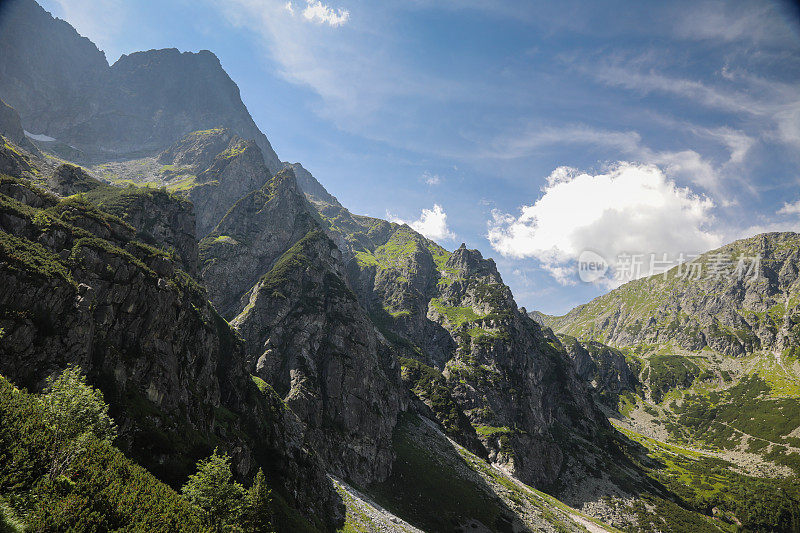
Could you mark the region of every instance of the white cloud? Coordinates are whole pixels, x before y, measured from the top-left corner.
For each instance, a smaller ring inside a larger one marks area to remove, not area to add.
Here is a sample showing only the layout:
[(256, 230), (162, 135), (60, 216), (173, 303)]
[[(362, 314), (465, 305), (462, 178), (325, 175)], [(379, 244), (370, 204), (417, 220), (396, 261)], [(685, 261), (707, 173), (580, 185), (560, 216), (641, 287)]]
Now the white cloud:
[[(306, 0), (306, 7), (303, 9), (302, 14), (305, 20), (319, 24), (327, 24), (333, 27), (337, 27), (345, 23), (349, 20), (350, 14), (348, 10), (342, 9), (335, 9), (323, 3), (319, 0)], [(295, 14), (294, 4), (290, 1), (285, 4), (285, 8), (293, 17)]]
[(782, 215), (800, 215), (800, 199), (792, 203), (785, 203), (782, 208), (777, 211), (777, 214)]
[(424, 236), (435, 241), (455, 239), (455, 234), (448, 228), (446, 220), (447, 216), (442, 207), (435, 203), (432, 209), (423, 209), (420, 218), (415, 221), (408, 222), (393, 215), (387, 211), (387, 217), (390, 221), (401, 224), (408, 224), (410, 227)]
[(589, 73), (604, 84), (646, 94), (657, 93), (672, 95), (708, 108), (729, 112), (750, 120), (764, 137), (770, 137), (792, 147), (800, 147), (800, 96), (795, 85), (761, 78), (748, 72), (723, 68), (719, 75), (723, 78), (719, 83), (710, 83), (662, 74), (653, 69), (642, 68), (642, 59), (630, 62), (610, 61), (581, 67), (583, 71)]
[[(723, 192), (722, 176), (718, 168), (694, 150), (666, 151), (658, 151), (642, 144), (640, 135), (634, 131), (615, 131), (599, 129), (579, 124), (553, 128), (533, 128), (521, 133), (517, 132), (495, 139), (483, 156), (503, 159), (511, 159), (529, 155), (539, 148), (565, 144), (588, 145), (615, 150), (618, 156), (643, 164), (653, 164), (661, 167), (671, 176), (689, 182), (721, 196)], [(752, 145), (753, 140), (738, 131), (727, 128), (712, 130), (695, 131), (697, 135), (712, 138), (725, 145), (731, 153), (729, 163), (740, 163)]]
[(336, 27), (341, 25), (348, 21), (350, 15), (349, 11), (340, 9), (335, 10), (319, 1), (308, 0), (306, 8), (302, 12), (306, 20), (322, 24), (327, 24), (331, 26)]
[(718, 40), (728, 43), (739, 41), (753, 43), (778, 45), (793, 41), (793, 30), (790, 26), (793, 14), (780, 12), (792, 10), (790, 6), (783, 6), (777, 2), (743, 3), (723, 2), (715, 1), (695, 2), (689, 11), (683, 6), (677, 7), (675, 11), (676, 19), (674, 24), (675, 34), (679, 37), (691, 40)]
[(440, 176), (437, 174), (433, 174), (427, 171), (425, 171), (422, 176), (422, 181), (426, 184), (430, 186), (440, 185), (442, 181)]
[(620, 163), (603, 174), (591, 175), (566, 167), (557, 168), (548, 178), (541, 197), (533, 205), (523, 206), (518, 216), (495, 211), (488, 225), (488, 238), (493, 249), (505, 256), (516, 258), (536, 258), (555, 279), (564, 284), (574, 283), (576, 271), (574, 263), (584, 250), (596, 251), (612, 266), (621, 254), (671, 254), (703, 252), (722, 243), (722, 237), (709, 229), (714, 205), (710, 199), (678, 186), (657, 166)]

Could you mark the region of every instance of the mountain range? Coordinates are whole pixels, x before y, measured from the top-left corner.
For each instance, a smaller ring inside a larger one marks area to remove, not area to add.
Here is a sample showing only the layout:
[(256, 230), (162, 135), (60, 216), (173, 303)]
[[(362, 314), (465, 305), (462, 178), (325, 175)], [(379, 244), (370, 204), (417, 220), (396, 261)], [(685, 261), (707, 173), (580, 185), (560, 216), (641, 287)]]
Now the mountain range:
[[(185, 530), (208, 527), (177, 492), (202, 459), (217, 451), (229, 455), (234, 478), (248, 485), (262, 469), (273, 496), (263, 523), (279, 531), (685, 531), (796, 530), (800, 525), (800, 438), (798, 234), (765, 234), (731, 244), (695, 260), (699, 272), (723, 255), (731, 261), (726, 275), (692, 277), (677, 268), (664, 275), (633, 281), (558, 318), (519, 308), (493, 261), (463, 245), (451, 252), (403, 224), (350, 213), (301, 163), (282, 163), (240, 99), (239, 90), (210, 51), (152, 50), (125, 55), (111, 66), (95, 45), (31, 0), (12, 0), (0, 6), (0, 312), (0, 454), (0, 528), (171, 530), (178, 515)], [(77, 365), (102, 395), (119, 430), (109, 454), (138, 480), (101, 466), (98, 453), (84, 455), (87, 473), (108, 472), (116, 493), (76, 475), (60, 484), (49, 481), (40, 462), (11, 444), (48, 428), (22, 431), (16, 421), (36, 413), (36, 395), (67, 365)], [(175, 507), (145, 503), (154, 492)], [(748, 271), (734, 274), (739, 259), (747, 258)]]

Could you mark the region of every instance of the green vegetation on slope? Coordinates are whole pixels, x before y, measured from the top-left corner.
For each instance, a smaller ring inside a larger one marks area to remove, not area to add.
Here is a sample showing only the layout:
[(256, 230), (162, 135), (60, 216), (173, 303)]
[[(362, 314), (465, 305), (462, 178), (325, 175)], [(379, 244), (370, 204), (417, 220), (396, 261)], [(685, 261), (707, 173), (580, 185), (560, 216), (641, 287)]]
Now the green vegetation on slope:
[(731, 449), (739, 445), (745, 433), (755, 438), (755, 442), (750, 443), (751, 448), (761, 450), (772, 444), (773, 459), (800, 472), (800, 454), (786, 451), (788, 446), (800, 447), (800, 438), (790, 436), (796, 428), (800, 427), (800, 398), (769, 398), (769, 387), (759, 376), (747, 376), (731, 388), (721, 391), (713, 391), (706, 395), (692, 394), (685, 396), (680, 404), (671, 405), (677, 416), (677, 424), (668, 424), (667, 427), (675, 438), (687, 442), (698, 441), (713, 448)]
[(51, 476), (53, 441), (58, 438), (55, 427), (49, 424), (45, 407), (38, 397), (17, 389), (0, 376), (0, 496), (32, 530), (63, 531), (110, 531), (122, 529), (144, 531), (202, 531), (198, 517), (189, 504), (174, 491), (128, 459), (117, 449), (91, 434), (81, 437), (81, 443), (61, 475)]
[(488, 487), (483, 487), (452, 466), (439, 461), (412, 436), (413, 426), (424, 423), (412, 415), (404, 415), (394, 434), (393, 443), (397, 456), (391, 476), (384, 482), (373, 485), (369, 490), (379, 504), (418, 527), (428, 531), (437, 532), (452, 531), (469, 519), (477, 520), (495, 530), (504, 530), (502, 504), (496, 496), (492, 495)]
[(677, 387), (688, 388), (700, 374), (700, 368), (688, 358), (678, 355), (653, 355), (648, 360), (649, 365), (646, 374), (649, 378), (651, 393), (655, 402), (660, 402), (664, 394)]
[[(715, 525), (724, 530), (763, 531), (796, 531), (800, 526), (800, 482), (796, 479), (762, 479), (736, 473), (728, 462), (651, 439), (623, 429), (625, 434), (642, 446), (641, 451), (650, 459), (641, 463), (648, 475), (679, 497), (684, 506), (699, 513), (718, 518)], [(672, 531), (699, 531), (697, 524), (688, 529), (676, 520), (674, 505), (662, 500), (655, 513), (643, 512), (639, 523), (666, 522)], [(650, 503), (657, 503), (659, 499), (651, 496)]]

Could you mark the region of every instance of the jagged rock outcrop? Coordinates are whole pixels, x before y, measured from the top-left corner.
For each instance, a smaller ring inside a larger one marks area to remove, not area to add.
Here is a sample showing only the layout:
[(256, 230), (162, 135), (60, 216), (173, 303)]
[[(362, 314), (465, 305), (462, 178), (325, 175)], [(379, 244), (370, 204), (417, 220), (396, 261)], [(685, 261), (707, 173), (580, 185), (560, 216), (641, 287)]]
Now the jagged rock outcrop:
[(545, 317), (545, 322), (555, 330), (583, 339), (595, 339), (614, 346), (632, 346), (642, 344), (670, 345), (686, 350), (697, 351), (707, 347), (728, 356), (739, 356), (758, 350), (783, 350), (796, 348), (800, 339), (800, 332), (796, 326), (800, 319), (800, 283), (797, 266), (800, 261), (800, 234), (787, 232), (764, 234), (735, 242), (704, 254), (689, 264), (674, 268), (665, 275), (658, 275), (630, 282), (573, 310), (561, 317)]
[(17, 112), (0, 99), (0, 134), (21, 148), (30, 152), (39, 153), (36, 148), (26, 136), (22, 127), (20, 118)]
[(596, 341), (580, 341), (571, 336), (562, 334), (558, 337), (574, 365), (577, 375), (592, 386), (597, 393), (601, 402), (613, 409), (617, 408), (619, 395), (624, 391), (635, 392), (640, 385), (638, 377), (638, 369), (633, 363), (628, 361), (621, 351)]
[(33, 133), (45, 134), (82, 151), (90, 158), (131, 155), (146, 152), (156, 152), (189, 132), (225, 126), (246, 139), (252, 139), (259, 147), (269, 170), (276, 173), (282, 166), (265, 135), (258, 129), (241, 100), (239, 89), (223, 69), (217, 57), (208, 51), (182, 53), (175, 49), (153, 50), (124, 55), (110, 67), (103, 53), (65, 22), (54, 18), (32, 0), (9, 0), (3, 2), (0, 20), (0, 96), (19, 112), (24, 127)]
[(553, 484), (567, 464), (571, 438), (592, 440), (609, 427), (595, 405), (582, 381), (575, 373), (566, 353), (556, 337), (518, 310), (508, 287), (504, 286), (493, 262), (463, 247), (451, 254), (406, 226), (354, 215), (325, 196), (327, 192), (315, 183), (305, 183), (305, 192), (347, 260), (348, 279), (372, 319), (400, 356), (407, 358), (402, 370), (408, 387), (429, 412), (452, 438), (509, 470), (524, 481), (541, 486)]
[(593, 442), (608, 424), (592, 401), (583, 383), (577, 376), (557, 340), (517, 308), (510, 291), (503, 283), (493, 261), (483, 259), (479, 252), (462, 246), (448, 258), (443, 271), (443, 278), (437, 285), (438, 295), (429, 301), (428, 318), (441, 324), (458, 344), (450, 359), (445, 363), (443, 373), (456, 399), (470, 420), (488, 451), (490, 460), (507, 468), (523, 481), (539, 486), (547, 486), (555, 482), (567, 460), (566, 447), (571, 435)]
[(68, 196), (79, 193), (84, 193), (105, 185), (88, 175), (81, 167), (66, 163), (58, 166), (47, 180), (47, 188), (61, 196)]
[(238, 136), (226, 128), (213, 128), (206, 130), (194, 131), (181, 138), (159, 154), (156, 160), (163, 165), (182, 165), (189, 166), (197, 174), (208, 168), (217, 156), (231, 146), (231, 142)]
[(216, 156), (209, 167), (197, 176), (197, 185), (189, 190), (187, 197), (195, 204), (198, 215), (197, 228), (197, 236), (201, 238), (211, 232), (234, 204), (241, 198), (251, 192), (260, 188), (271, 179), (271, 175), (263, 161), (261, 152), (253, 141), (247, 141), (236, 137), (227, 148)]
[(208, 289), (211, 300), (225, 317), (233, 318), (247, 303), (242, 298), (264, 273), (268, 271), (280, 256), (314, 227), (314, 221), (307, 203), (298, 189), (292, 169), (284, 169), (262, 187), (241, 198), (228, 212), (211, 233), (200, 242), (202, 268), (201, 275)]
[(259, 189), (271, 179), (272, 175), (264, 162), (261, 151), (255, 142), (245, 140), (224, 128), (215, 128), (210, 130), (196, 131), (183, 137), (159, 154), (157, 161), (163, 165), (163, 180), (177, 179), (181, 181), (177, 190), (194, 204), (197, 221), (197, 238), (201, 239), (210, 233), (235, 203), (247, 194)]
[(22, 176), (31, 177), (35, 176), (34, 167), (28, 154), (1, 136), (0, 137), (0, 166), (0, 174), (4, 174), (14, 176)]
[(268, 389), (260, 390), (245, 368), (242, 346), (226, 322), (209, 305), (204, 291), (170, 261), (168, 256), (137, 242), (134, 228), (80, 198), (59, 199), (16, 179), (0, 179), (0, 374), (35, 391), (42, 386), (47, 376), (70, 363), (80, 365), (93, 383), (101, 388), (121, 431), (116, 444), (167, 482), (182, 483), (198, 459), (217, 446), (233, 455), (237, 474), (246, 479), (260, 465), (272, 476), (284, 497), (313, 520), (334, 522), (338, 511), (338, 498), (319, 464), (310, 453), (300, 423)]
[(293, 169), (299, 186), (303, 192), (313, 200), (329, 204), (343, 208), (336, 198), (332, 195), (316, 180), (312, 174), (299, 163), (293, 163), (288, 165)]
[(247, 306), (232, 322), (245, 339), (253, 372), (272, 385), (290, 408), (306, 423), (316, 449), (325, 459), (331, 472), (360, 484), (367, 484), (388, 477), (393, 459), (392, 436), (398, 413), (403, 407), (399, 375), (399, 366), (387, 347), (382, 344), (373, 326), (345, 281), (340, 252), (329, 238), (319, 229), (313, 229), (286, 252), (252, 289)]
[(102, 185), (86, 193), (86, 199), (96, 204), (105, 211), (117, 216), (132, 226), (137, 230), (137, 238), (144, 242), (170, 254), (177, 267), (196, 277), (198, 271), (198, 245), (195, 235), (195, 218), (192, 204), (185, 199), (161, 189), (132, 187), (121, 188)]

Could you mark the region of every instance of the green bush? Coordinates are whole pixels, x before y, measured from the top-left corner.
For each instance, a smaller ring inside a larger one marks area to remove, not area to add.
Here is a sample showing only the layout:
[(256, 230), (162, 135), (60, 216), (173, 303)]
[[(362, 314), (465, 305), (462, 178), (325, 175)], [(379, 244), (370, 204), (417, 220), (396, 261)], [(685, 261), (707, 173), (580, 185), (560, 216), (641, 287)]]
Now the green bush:
[[(18, 389), (0, 375), (0, 495), (27, 524), (28, 528), (35, 531), (200, 531), (204, 529), (197, 514), (188, 502), (145, 470), (132, 462), (108, 442), (110, 425), (102, 423), (84, 434), (80, 447), (58, 475), (51, 476), (53, 443), (57, 441), (52, 414), (48, 414), (47, 401)], [(74, 386), (76, 381), (72, 377), (65, 381)], [(66, 426), (73, 426), (75, 421), (69, 421)], [(103, 428), (96, 435), (97, 427)]]

